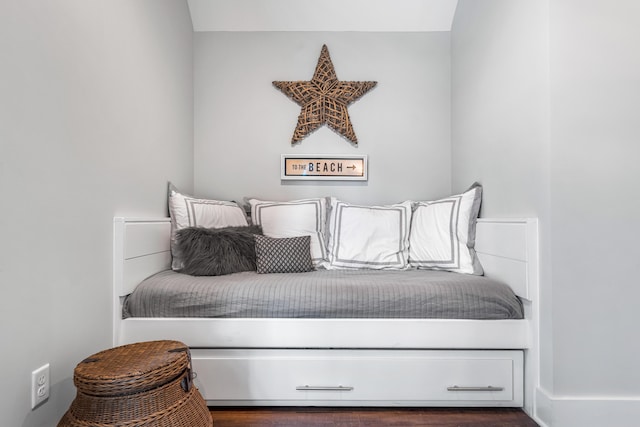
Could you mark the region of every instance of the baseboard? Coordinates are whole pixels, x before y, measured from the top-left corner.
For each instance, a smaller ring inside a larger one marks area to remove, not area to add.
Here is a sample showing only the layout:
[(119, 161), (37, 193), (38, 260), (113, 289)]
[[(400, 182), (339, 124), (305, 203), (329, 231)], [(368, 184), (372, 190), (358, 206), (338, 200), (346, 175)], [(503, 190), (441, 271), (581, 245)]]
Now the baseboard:
[(533, 419), (543, 427), (600, 427), (604, 426), (627, 427), (636, 427), (640, 418), (640, 397), (580, 397), (551, 395), (539, 387), (536, 391), (536, 409)]
[(552, 427), (553, 415), (553, 403), (551, 398), (549, 394), (545, 391), (539, 388), (536, 388), (535, 399), (535, 409), (532, 418), (542, 427)]

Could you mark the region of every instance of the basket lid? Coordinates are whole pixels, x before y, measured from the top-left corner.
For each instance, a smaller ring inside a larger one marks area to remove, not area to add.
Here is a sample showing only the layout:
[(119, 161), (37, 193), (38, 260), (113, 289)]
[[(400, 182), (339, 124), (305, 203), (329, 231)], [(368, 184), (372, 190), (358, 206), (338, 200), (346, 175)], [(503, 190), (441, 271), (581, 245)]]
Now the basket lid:
[(116, 396), (142, 392), (155, 388), (175, 379), (190, 368), (190, 355), (188, 347), (183, 342), (163, 340), (164, 341), (153, 341), (130, 344), (98, 352), (79, 363), (74, 370), (74, 383), (78, 390), (86, 394), (98, 396)]

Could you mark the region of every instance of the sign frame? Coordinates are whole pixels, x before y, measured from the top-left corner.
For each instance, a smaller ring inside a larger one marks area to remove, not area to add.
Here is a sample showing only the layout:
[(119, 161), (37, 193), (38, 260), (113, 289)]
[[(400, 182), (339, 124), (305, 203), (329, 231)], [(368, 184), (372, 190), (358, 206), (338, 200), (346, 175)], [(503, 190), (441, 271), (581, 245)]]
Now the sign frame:
[[(281, 154), (281, 159), (280, 176), (281, 180), (330, 181), (368, 181), (368, 155), (313, 154)], [(344, 170), (353, 168), (354, 174), (349, 174), (349, 172)]]

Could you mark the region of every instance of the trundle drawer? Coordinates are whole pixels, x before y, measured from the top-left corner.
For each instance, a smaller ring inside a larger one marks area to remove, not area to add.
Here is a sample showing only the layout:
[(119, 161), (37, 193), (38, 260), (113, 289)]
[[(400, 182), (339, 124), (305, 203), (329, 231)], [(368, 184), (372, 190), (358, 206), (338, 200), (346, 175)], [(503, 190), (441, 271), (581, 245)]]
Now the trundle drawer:
[(523, 364), (521, 351), (480, 351), (322, 350), (192, 350), (193, 366), (197, 376), (196, 384), (210, 405), (218, 401), (228, 404), (268, 404), (272, 401), (282, 404), (354, 404), (437, 405), (465, 405), (522, 406), (522, 386)]

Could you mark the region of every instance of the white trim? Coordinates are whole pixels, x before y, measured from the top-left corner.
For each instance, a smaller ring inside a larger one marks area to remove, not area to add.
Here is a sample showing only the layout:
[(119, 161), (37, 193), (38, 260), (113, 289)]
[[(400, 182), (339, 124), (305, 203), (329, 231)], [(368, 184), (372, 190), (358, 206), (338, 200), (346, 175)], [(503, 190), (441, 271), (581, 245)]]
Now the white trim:
[(448, 319), (270, 319), (241, 318), (237, 319), (161, 318), (128, 318), (120, 339), (120, 345), (145, 340), (168, 339), (180, 340), (191, 347), (214, 348), (358, 348), (403, 349), (419, 348), (440, 349), (528, 349), (531, 343), (527, 322), (520, 320), (489, 320), (485, 321)]
[(582, 396), (552, 395), (542, 388), (537, 388), (536, 393), (536, 411), (533, 418), (543, 427), (601, 427), (605, 426), (626, 427), (636, 427), (640, 418), (640, 396)]

